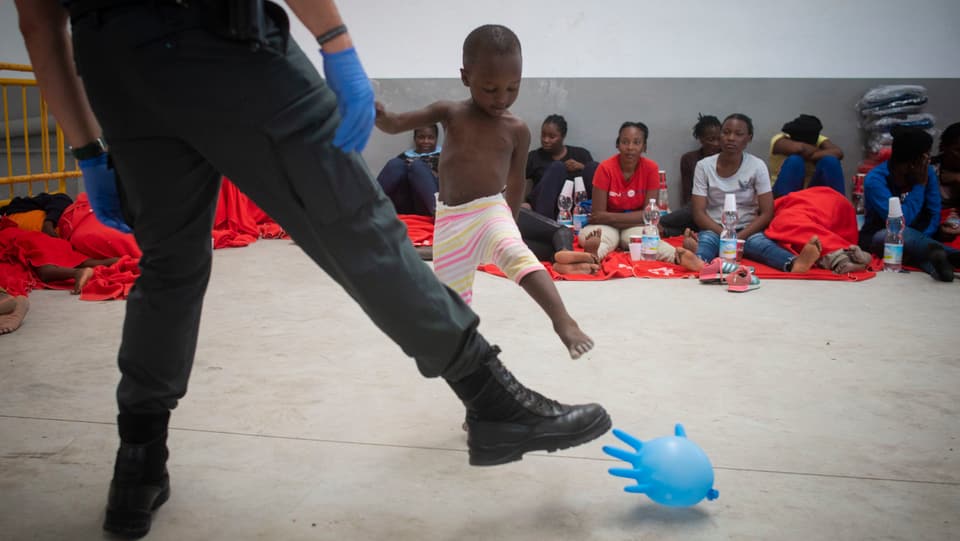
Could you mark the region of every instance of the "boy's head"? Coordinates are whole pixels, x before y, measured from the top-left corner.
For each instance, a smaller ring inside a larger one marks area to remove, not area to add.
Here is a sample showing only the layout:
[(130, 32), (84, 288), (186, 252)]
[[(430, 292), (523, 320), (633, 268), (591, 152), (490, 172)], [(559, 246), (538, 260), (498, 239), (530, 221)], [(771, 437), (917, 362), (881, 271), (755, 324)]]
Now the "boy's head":
[(812, 145), (816, 145), (823, 127), (821, 122), (817, 117), (810, 115), (802, 114), (795, 119), (783, 125), (782, 131), (788, 135), (792, 140), (805, 143)]
[(430, 125), (415, 129), (413, 133), (415, 151), (420, 154), (433, 153), (436, 149), (439, 133), (437, 124)]
[(899, 168), (905, 172), (908, 182), (915, 184), (923, 181), (927, 174), (927, 168), (930, 162), (930, 153), (933, 143), (933, 139), (931, 135), (922, 129), (910, 127), (895, 126), (891, 131), (893, 139), (890, 163), (892, 167)]
[(522, 72), (522, 59), (519, 38), (509, 29), (500, 25), (484, 25), (473, 30), (464, 41), (463, 50), (463, 66), (461, 70), (461, 80), (470, 90), (472, 100), (482, 110), (492, 116), (502, 116), (515, 101), (518, 95)]

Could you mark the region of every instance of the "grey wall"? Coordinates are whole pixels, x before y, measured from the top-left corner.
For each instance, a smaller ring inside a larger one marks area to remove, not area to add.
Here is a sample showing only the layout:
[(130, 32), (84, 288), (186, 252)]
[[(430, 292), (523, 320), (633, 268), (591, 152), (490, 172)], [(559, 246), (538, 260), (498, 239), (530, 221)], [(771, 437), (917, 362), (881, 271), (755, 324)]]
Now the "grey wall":
[[(532, 130), (532, 147), (539, 147), (539, 126), (545, 116), (552, 113), (564, 114), (569, 124), (567, 143), (588, 148), (598, 161), (616, 153), (614, 143), (619, 125), (626, 120), (644, 121), (651, 129), (648, 155), (667, 171), (671, 200), (679, 201), (679, 160), (682, 153), (698, 147), (690, 132), (699, 112), (723, 117), (734, 112), (743, 112), (755, 120), (755, 137), (748, 151), (766, 160), (770, 139), (784, 123), (801, 113), (815, 114), (823, 121), (825, 134), (845, 151), (844, 170), (849, 180), (863, 155), (861, 134), (854, 105), (867, 90), (881, 84), (920, 84), (927, 87), (930, 99), (924, 111), (934, 114), (940, 129), (960, 120), (960, 79), (739, 79), (671, 78), (639, 79), (533, 79), (524, 79), (519, 99), (511, 110), (526, 121)], [(391, 110), (399, 111), (422, 107), (437, 99), (465, 99), (467, 90), (458, 79), (381, 79), (376, 83), (378, 98)], [(375, 175), (386, 161), (410, 145), (412, 134), (388, 135), (376, 130), (364, 155)]]

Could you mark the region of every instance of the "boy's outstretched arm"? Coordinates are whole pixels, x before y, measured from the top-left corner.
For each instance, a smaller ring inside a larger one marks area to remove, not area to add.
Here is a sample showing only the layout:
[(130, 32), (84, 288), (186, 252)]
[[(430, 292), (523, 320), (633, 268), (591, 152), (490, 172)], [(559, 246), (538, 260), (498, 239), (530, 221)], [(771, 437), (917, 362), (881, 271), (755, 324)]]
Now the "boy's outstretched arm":
[(386, 111), (385, 106), (378, 100), (375, 105), (376, 111), (376, 126), (381, 130), (390, 134), (394, 134), (438, 123), (444, 123), (454, 102), (444, 101), (435, 102), (422, 109), (403, 113), (394, 113)]
[(506, 200), (512, 211), (515, 221), (518, 219), (519, 210), (522, 203), (525, 189), (526, 179), (525, 170), (531, 136), (527, 125), (522, 121), (518, 120), (518, 126), (515, 132), (516, 143), (512, 155), (506, 185)]

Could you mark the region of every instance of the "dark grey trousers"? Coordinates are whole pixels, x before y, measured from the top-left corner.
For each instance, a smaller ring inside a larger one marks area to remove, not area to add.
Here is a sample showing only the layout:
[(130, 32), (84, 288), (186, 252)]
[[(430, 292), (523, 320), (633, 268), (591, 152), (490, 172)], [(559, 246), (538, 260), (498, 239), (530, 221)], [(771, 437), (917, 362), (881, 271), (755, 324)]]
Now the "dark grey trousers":
[(260, 48), (225, 39), (209, 31), (198, 9), (147, 1), (142, 5), (112, 8), (72, 17), (75, 60), (117, 169), (125, 213), (143, 253), (140, 276), (128, 298), (119, 357), (118, 402), (122, 413), (149, 414), (171, 410), (185, 393), (195, 353), (203, 298), (211, 270), (211, 233), (221, 174), (230, 178), (289, 233), (299, 246), (344, 288), (382, 330), (412, 357), (423, 375), (456, 380), (476, 370), (491, 348), (476, 331), (478, 317), (451, 291), (443, 286), (415, 252), (392, 206), (358, 154), (345, 154), (331, 144), (339, 119), (335, 97), (277, 18), (271, 21), (267, 42)]

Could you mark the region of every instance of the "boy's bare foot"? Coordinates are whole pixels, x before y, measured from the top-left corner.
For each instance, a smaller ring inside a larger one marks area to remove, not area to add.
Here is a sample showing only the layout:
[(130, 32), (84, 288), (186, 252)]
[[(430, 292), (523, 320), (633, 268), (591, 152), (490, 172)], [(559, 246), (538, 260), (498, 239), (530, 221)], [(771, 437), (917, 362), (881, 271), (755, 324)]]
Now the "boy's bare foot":
[(16, 298), (6, 293), (0, 293), (0, 315), (9, 313), (13, 311), (17, 305)]
[(581, 252), (569, 250), (559, 250), (554, 255), (554, 259), (556, 263), (568, 264), (587, 263), (594, 263), (595, 259), (593, 255), (586, 252)]
[(598, 251), (601, 244), (602, 231), (599, 229), (595, 229), (586, 236), (581, 244), (585, 252), (591, 254), (593, 257), (595, 262), (599, 263)]
[(700, 272), (705, 264), (694, 252), (684, 248), (676, 248), (676, 263), (691, 271)]
[(0, 316), (0, 335), (11, 333), (20, 327), (24, 319), (29, 307), (29, 302), (25, 296), (11, 297), (15, 305), (10, 312)]
[(698, 235), (690, 229), (686, 228), (683, 235), (684, 237), (682, 244), (682, 247), (692, 252), (696, 252), (699, 246), (698, 241)]
[(95, 274), (93, 268), (85, 267), (75, 269), (74, 287), (71, 293), (77, 295), (81, 293), (83, 288)]
[(579, 329), (578, 325), (574, 320), (570, 319), (566, 323), (556, 324), (553, 326), (555, 331), (567, 347), (571, 358), (577, 359), (592, 349), (594, 345), (593, 340)]
[(794, 260), (791, 272), (796, 273), (803, 273), (807, 272), (815, 265), (821, 254), (822, 247), (818, 237), (815, 234), (802, 249), (800, 253)]
[(553, 270), (559, 274), (593, 274), (600, 270), (599, 264), (593, 263), (592, 258), (590, 263), (583, 262), (579, 263), (553, 263)]

